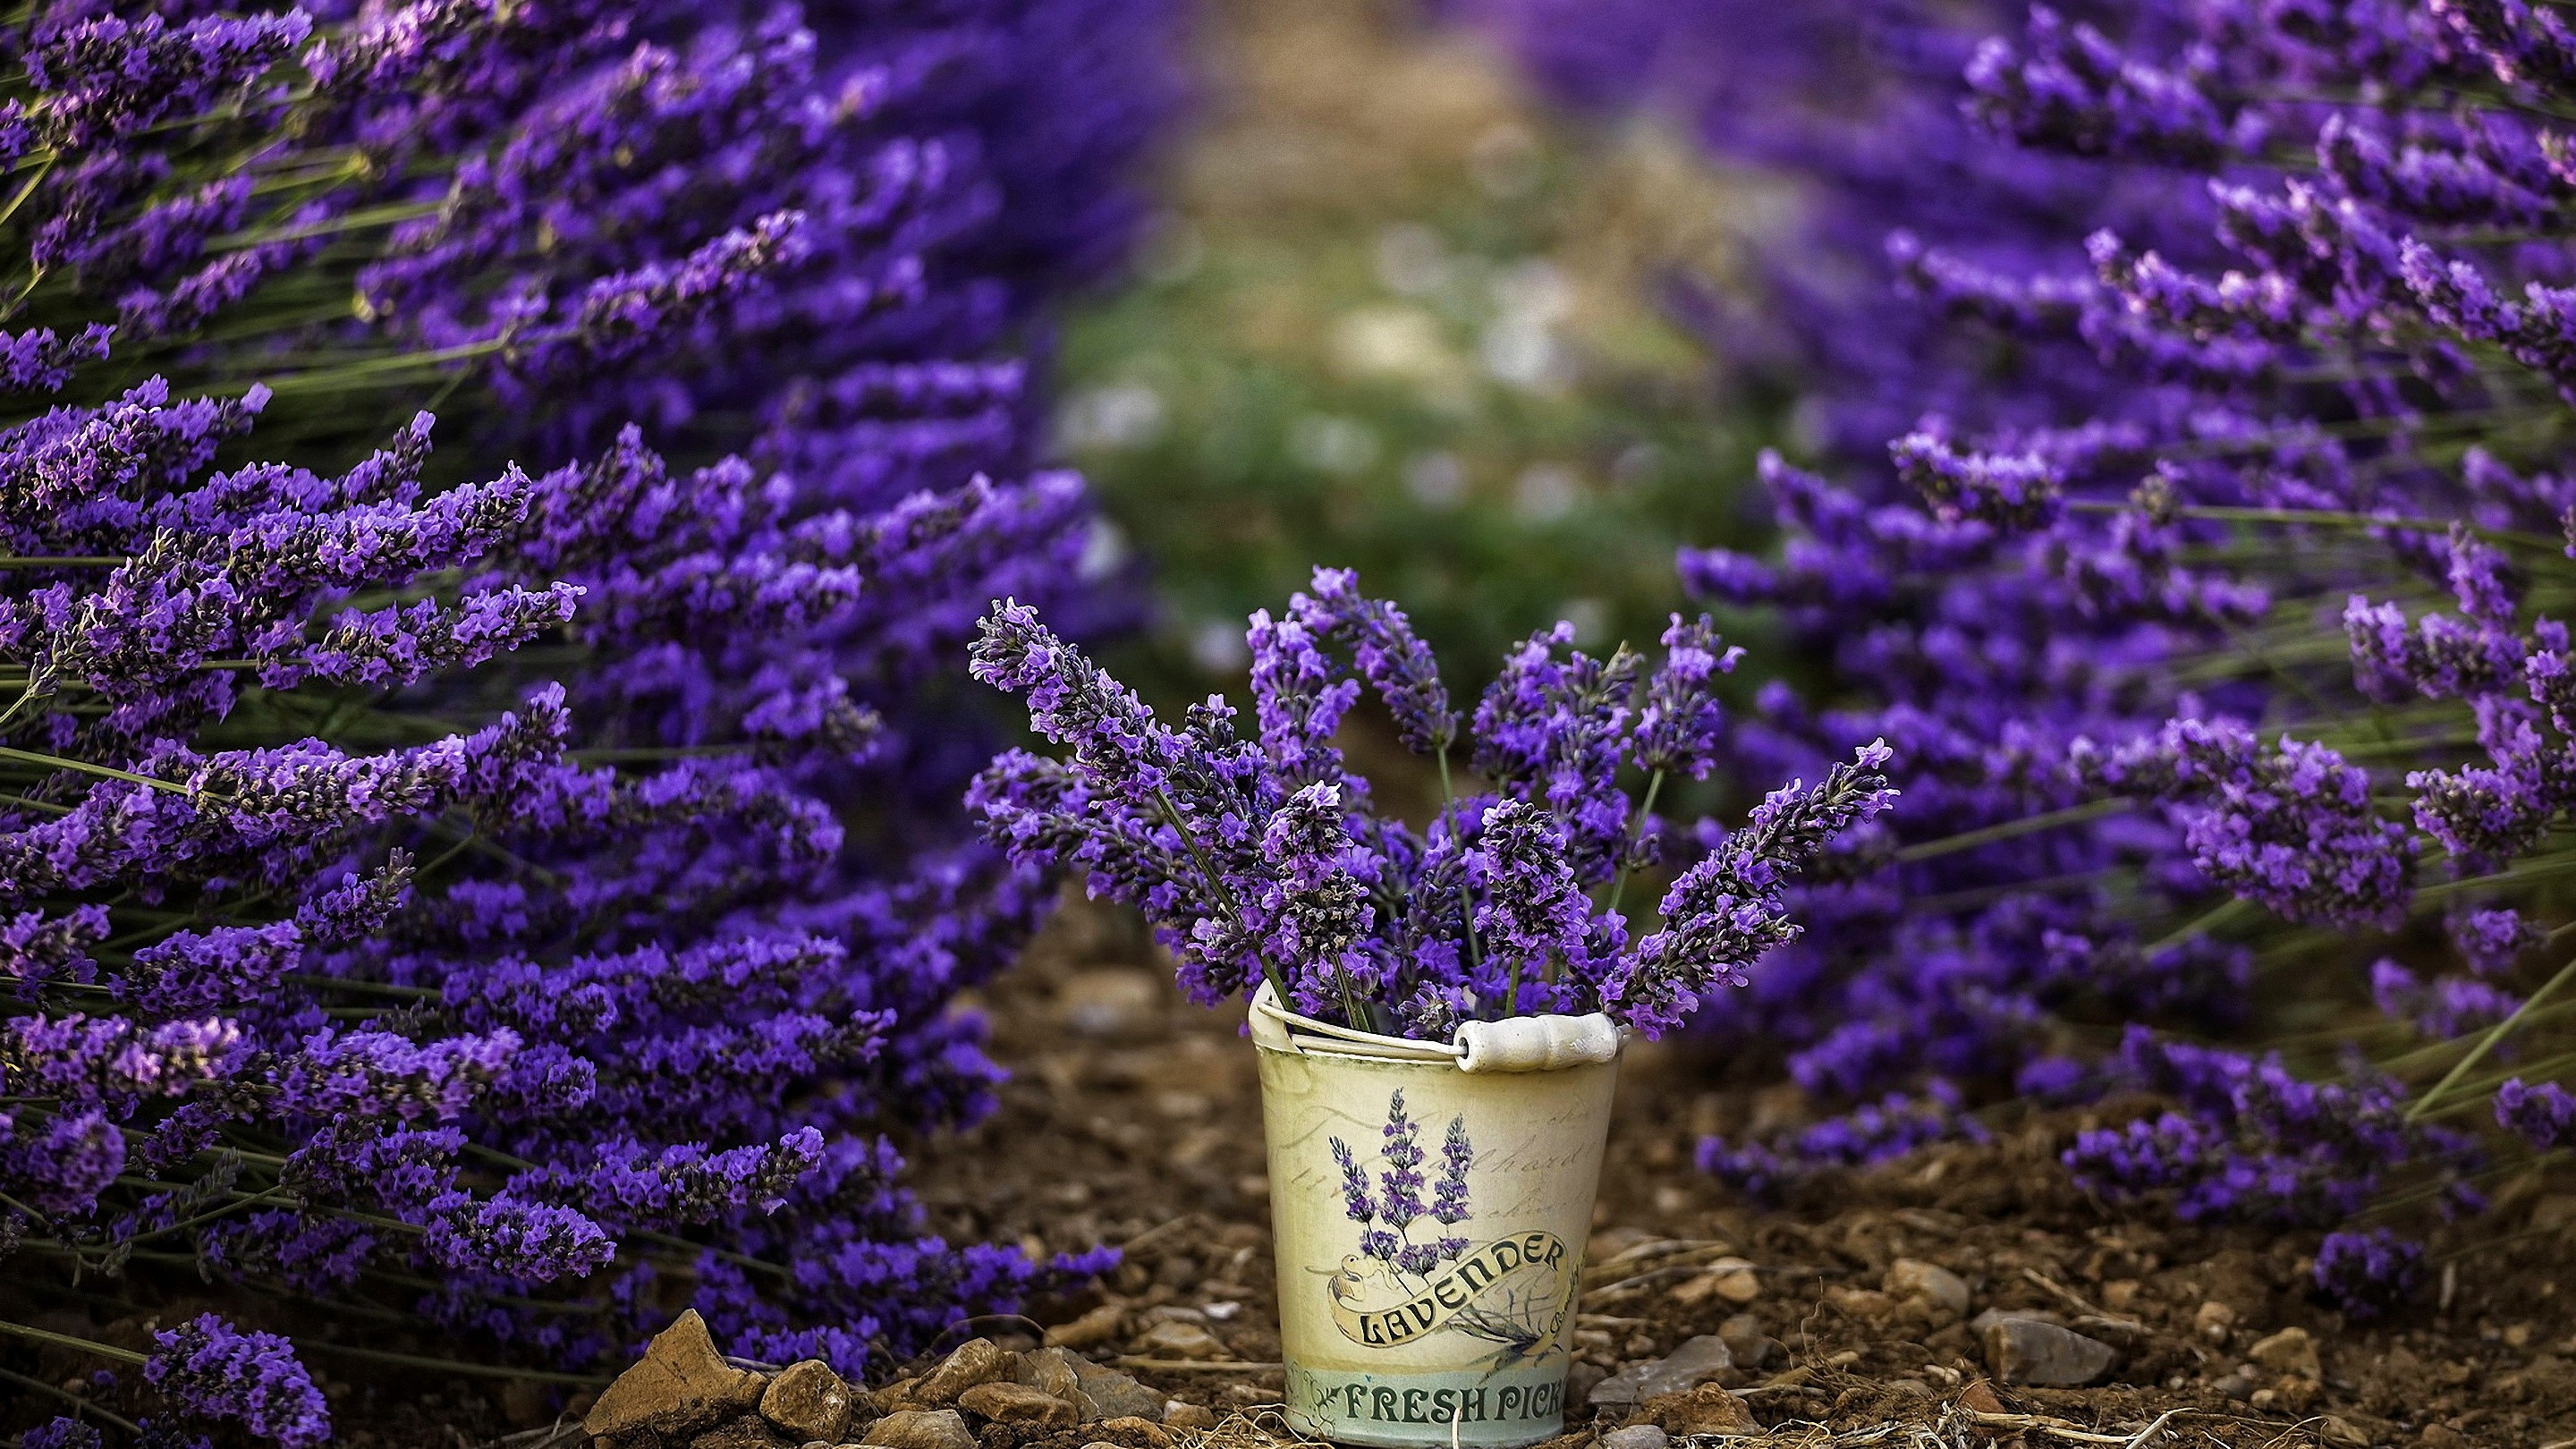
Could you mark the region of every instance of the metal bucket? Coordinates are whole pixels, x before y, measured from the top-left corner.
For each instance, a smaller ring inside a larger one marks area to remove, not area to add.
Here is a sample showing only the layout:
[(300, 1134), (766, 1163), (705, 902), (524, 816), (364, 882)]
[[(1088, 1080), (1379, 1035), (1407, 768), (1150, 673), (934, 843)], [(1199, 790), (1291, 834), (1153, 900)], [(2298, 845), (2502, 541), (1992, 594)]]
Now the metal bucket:
[(1561, 1434), (1579, 1279), (1609, 1121), (1621, 1035), (1606, 1016), (1536, 1017), (1463, 1025), (1454, 1043), (1412, 1041), (1338, 1028), (1285, 1012), (1265, 985), (1253, 1001), (1271, 1185), (1288, 1418), (1303, 1433), (1372, 1446), (1468, 1445), (1514, 1449)]

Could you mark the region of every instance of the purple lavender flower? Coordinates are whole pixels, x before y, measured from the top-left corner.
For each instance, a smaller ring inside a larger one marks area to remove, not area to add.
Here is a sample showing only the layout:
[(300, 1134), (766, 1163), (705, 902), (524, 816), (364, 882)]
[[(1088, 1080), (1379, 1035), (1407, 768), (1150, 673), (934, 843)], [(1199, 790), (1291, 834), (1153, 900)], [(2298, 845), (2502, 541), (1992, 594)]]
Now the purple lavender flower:
[[(1474, 1161), (1474, 1150), (1465, 1129), (1463, 1116), (1454, 1116), (1444, 1133), (1441, 1172), (1435, 1187), (1429, 1214), (1445, 1227), (1452, 1227), (1472, 1217), (1467, 1177)], [(1453, 1237), (1441, 1239), (1444, 1257), (1455, 1259), (1459, 1250), (1448, 1245), (1463, 1242)]]
[[(678, 1280), (737, 1352), (830, 1357), (847, 1373), (1102, 1258), (945, 1243), (926, 1233), (881, 1136), (972, 1119), (996, 1075), (953, 998), (1007, 961), (1050, 897), (959, 815), (975, 727), (929, 697), (990, 598), (1073, 599), (1087, 512), (1076, 479), (1026, 471), (1034, 371), (1012, 348), (1062, 285), (1117, 259), (1139, 210), (1116, 178), (1171, 100), (1168, 5), (1056, 0), (897, 12), (733, 11), (632, 0), (554, 8), (427, 1), (272, 13), (36, 6), (0, 26), (19, 79), (0, 112), (26, 324), (0, 337), (0, 991), (11, 999), (0, 1188), (144, 1281), (195, 1261), (320, 1331), (359, 1301), (415, 1313), (425, 1356), (585, 1371), (655, 1330)], [(223, 1373), (266, 1377), (284, 1342), (235, 1334), (164, 1385), (164, 1399), (217, 1404)], [(313, 1437), (278, 1398), (253, 1433)]]
[(2327, 1234), (2317, 1252), (2312, 1276), (2317, 1287), (2353, 1320), (2370, 1320), (2403, 1305), (2420, 1279), (2422, 1246), (2401, 1239), (2385, 1227), (2365, 1233), (2345, 1231)]
[(1367, 1173), (1358, 1163), (1352, 1149), (1338, 1137), (1329, 1139), (1330, 1148), (1342, 1175), (1342, 1187), (1347, 1217), (1354, 1222), (1366, 1224), (1374, 1220), (1378, 1214)]
[[(1257, 613), (1251, 631), (1259, 741), (1237, 736), (1230, 707), (1214, 698), (1175, 730), (1015, 601), (995, 605), (972, 652), (975, 676), (1028, 697), (1033, 726), (1072, 753), (1063, 764), (1015, 751), (999, 757), (970, 796), (992, 839), (1024, 862), (1083, 871), (1093, 892), (1139, 904), (1180, 957), (1183, 985), (1207, 1000), (1266, 979), (1291, 1008), (1368, 1028), (1450, 1033), (1461, 1020), (1536, 1011), (1605, 1011), (1650, 1034), (1674, 1026), (1710, 984), (1733, 981), (1768, 948), (1793, 937), (1779, 893), (1837, 835), (1886, 807), (1882, 746), (1832, 770), (1820, 788), (1778, 791), (1735, 836), (1709, 826), (1722, 848), (1684, 874), (1664, 900), (1664, 928), (1631, 948), (1625, 918), (1585, 892), (1619, 878), (1645, 825), (1619, 774), (1632, 763), (1654, 772), (1695, 768), (1715, 727), (1707, 681), (1727, 665), (1706, 622), (1673, 625), (1673, 651), (1643, 715), (1628, 704), (1644, 662), (1626, 651), (1605, 662), (1566, 650), (1568, 629), (1546, 630), (1515, 651), (1474, 712), (1476, 759), (1499, 793), (1451, 801), (1425, 833), (1376, 815), (1329, 740), (1359, 681), (1316, 644), (1362, 618), (1383, 634), (1400, 615), (1357, 597), (1347, 577), (1318, 575), (1332, 609), (1309, 598), (1282, 621)], [(1420, 1212), (1418, 1173), (1378, 1209), (1400, 1223)], [(1437, 680), (1425, 653), (1405, 677)]]
[(2517, 1077), (2509, 1079), (2497, 1089), (2494, 1114), (2499, 1125), (2515, 1133), (2537, 1150), (2545, 1151), (2576, 1144), (2576, 1096), (2552, 1081), (2531, 1085)]
[(1313, 636), (1332, 639), (1352, 650), (1357, 671), (1377, 690), (1393, 719), (1399, 740), (1418, 753), (1444, 754), (1455, 737), (1459, 722), (1429, 650), (1413, 633), (1407, 616), (1392, 604), (1360, 596), (1355, 570), (1315, 568), (1311, 593), (1292, 596), (1290, 610)]
[(284, 1338), (263, 1332), (242, 1332), (213, 1314), (204, 1314), (177, 1328), (154, 1334), (155, 1349), (141, 1368), (142, 1378), (187, 1413), (205, 1419), (240, 1423), (245, 1430), (293, 1449), (328, 1443), (332, 1429), (323, 1399)]

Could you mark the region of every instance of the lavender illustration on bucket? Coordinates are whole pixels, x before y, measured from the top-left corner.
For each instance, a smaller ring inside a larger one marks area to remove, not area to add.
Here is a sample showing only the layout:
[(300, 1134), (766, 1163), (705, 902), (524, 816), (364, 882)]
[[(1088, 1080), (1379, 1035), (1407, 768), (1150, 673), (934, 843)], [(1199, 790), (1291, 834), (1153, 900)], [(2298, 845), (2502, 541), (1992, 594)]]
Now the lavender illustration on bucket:
[(1493, 1366), (1500, 1369), (1536, 1356), (1554, 1342), (1564, 1317), (1566, 1251), (1563, 1242), (1548, 1232), (1513, 1234), (1478, 1244), (1458, 1229), (1473, 1218), (1468, 1176), (1477, 1156), (1462, 1114), (1452, 1117), (1443, 1135), (1437, 1181), (1426, 1184), (1420, 1122), (1409, 1113), (1400, 1088), (1391, 1094), (1374, 1176), (1352, 1147), (1337, 1135), (1327, 1141), (1340, 1174), (1345, 1214), (1359, 1229), (1358, 1252), (1347, 1256), (1328, 1284), (1337, 1324), (1352, 1342), (1387, 1347), (1449, 1330), (1496, 1344)]

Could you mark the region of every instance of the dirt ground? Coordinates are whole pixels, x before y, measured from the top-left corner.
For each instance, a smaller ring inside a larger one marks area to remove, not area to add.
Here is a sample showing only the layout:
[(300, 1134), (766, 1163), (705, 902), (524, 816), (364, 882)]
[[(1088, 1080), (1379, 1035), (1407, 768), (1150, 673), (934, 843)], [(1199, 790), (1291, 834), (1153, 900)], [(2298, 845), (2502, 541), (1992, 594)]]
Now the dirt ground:
[[(1899, 1164), (1818, 1185), (1786, 1208), (1761, 1210), (1690, 1164), (1699, 1135), (1798, 1110), (1779, 1093), (1722, 1087), (1724, 1066), (1670, 1045), (1644, 1045), (1627, 1058), (1582, 1299), (1575, 1388), (1723, 1327), (1740, 1350), (1754, 1317), (1765, 1361), (1723, 1376), (1779, 1443), (2398, 1445), (2576, 1446), (2576, 1331), (2560, 1280), (2576, 1281), (2576, 1198), (2519, 1184), (2468, 1239), (2433, 1244), (2440, 1302), (2386, 1325), (2348, 1325), (2306, 1292), (2315, 1236), (2185, 1226), (2099, 1204), (2068, 1185), (2054, 1155), (2087, 1120), (2071, 1112), (2033, 1118), (1984, 1145), (1940, 1146)], [(998, 1114), (964, 1137), (917, 1148), (915, 1180), (941, 1231), (1053, 1249), (1123, 1243), (1128, 1259), (1102, 1291), (1031, 1309), (1040, 1322), (1110, 1324), (1084, 1351), (1178, 1397), (1238, 1416), (1227, 1432), (1285, 1437), (1274, 1406), (1283, 1388), (1253, 1049), (1239, 1035), (1242, 1011), (1202, 1012), (1180, 998), (1133, 920), (1077, 905), (988, 997), (996, 1057), (1015, 1071)], [(2100, 1384), (2075, 1390), (1994, 1384), (1972, 1316), (1990, 1310), (2039, 1311), (2121, 1350)], [(1947, 1267), (1971, 1289), (1966, 1311), (1884, 1291), (1899, 1258)], [(1568, 1426), (1588, 1435), (1629, 1421), (1626, 1411), (1575, 1412)]]

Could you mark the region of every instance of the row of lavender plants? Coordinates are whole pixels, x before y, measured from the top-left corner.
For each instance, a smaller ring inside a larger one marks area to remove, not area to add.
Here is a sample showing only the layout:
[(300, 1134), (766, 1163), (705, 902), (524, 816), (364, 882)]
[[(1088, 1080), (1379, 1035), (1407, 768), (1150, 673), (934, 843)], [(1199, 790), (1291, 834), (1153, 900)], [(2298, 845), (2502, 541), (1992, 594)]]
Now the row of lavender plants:
[(1723, 754), (1751, 785), (1884, 737), (1904, 807), (1795, 899), (1809, 930), (1709, 1013), (1747, 1051), (1784, 1043), (1791, 1077), (1854, 1110), (1784, 1139), (1706, 1142), (1704, 1165), (1752, 1189), (1787, 1192), (1815, 1172), (1982, 1130), (1994, 1103), (2160, 1097), (2167, 1109), (2074, 1139), (2063, 1162), (2086, 1189), (2198, 1219), (2324, 1230), (2317, 1286), (2357, 1315), (2394, 1307), (2422, 1275), (2424, 1229), (2480, 1207), (2493, 1183), (2576, 1141), (2570, 978), (2576, 702), (2565, 617), (2575, 544), (2576, 34), (2564, 9), (2516, 0), (2183, 0), (2091, 7), (1457, 0), (1563, 97), (1600, 110), (1651, 101), (1725, 159), (1795, 179), (1798, 221), (1754, 242), (1762, 301), (1702, 311), (1739, 377), (1790, 374), (1812, 399), (1813, 458), (1761, 467), (1782, 539), (1775, 553), (1685, 552), (1685, 586), (1719, 606), (1761, 611), (1829, 669), (1820, 691), (1767, 685), (1729, 722)]
[[(990, 747), (946, 684), (988, 599), (1079, 596), (1086, 518), (1075, 480), (1030, 469), (1025, 338), (1034, 308), (1117, 252), (1136, 207), (1118, 179), (1169, 100), (1168, 7), (1152, 0), (963, 0), (814, 7), (684, 0), (315, 0), (301, 10), (57, 0), (0, 21), (0, 1158), (0, 1402), (81, 1401), (28, 1443), (95, 1443), (99, 1427), (184, 1444), (209, 1431), (308, 1446), (333, 1433), (317, 1377), (370, 1379), (392, 1364), (577, 1385), (688, 1304), (738, 1353), (863, 1367), (1092, 1262), (930, 1237), (884, 1136), (973, 1118), (994, 1075), (952, 998), (1008, 958), (1045, 893), (965, 828), (958, 793)], [(92, 1336), (78, 1325), (148, 1314), (157, 1330)]]

